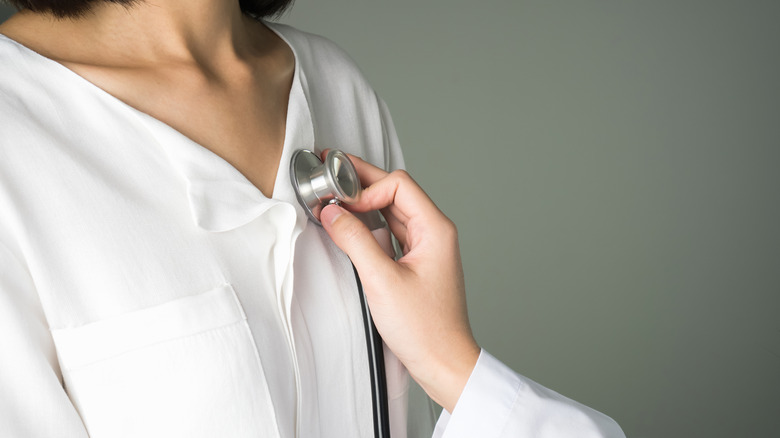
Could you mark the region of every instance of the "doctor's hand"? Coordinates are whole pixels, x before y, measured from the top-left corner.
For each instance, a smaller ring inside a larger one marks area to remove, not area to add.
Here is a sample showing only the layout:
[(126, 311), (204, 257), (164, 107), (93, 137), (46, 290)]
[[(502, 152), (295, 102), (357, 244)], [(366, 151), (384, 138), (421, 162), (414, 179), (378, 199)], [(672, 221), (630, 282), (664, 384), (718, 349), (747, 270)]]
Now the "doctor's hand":
[(467, 315), (464, 282), (456, 228), (453, 222), (446, 217), (408, 174), (403, 171), (387, 172), (350, 155), (365, 189), (358, 203), (346, 207), (354, 213), (380, 209), (403, 249), (403, 255), (397, 262), (388, 257), (365, 225), (348, 211), (336, 205), (324, 207), (320, 219), (325, 229), (337, 245), (349, 256), (359, 273), (374, 322), (385, 343), (401, 361), (429, 396), (448, 411), (452, 411), (477, 361), (480, 349), (473, 337)]

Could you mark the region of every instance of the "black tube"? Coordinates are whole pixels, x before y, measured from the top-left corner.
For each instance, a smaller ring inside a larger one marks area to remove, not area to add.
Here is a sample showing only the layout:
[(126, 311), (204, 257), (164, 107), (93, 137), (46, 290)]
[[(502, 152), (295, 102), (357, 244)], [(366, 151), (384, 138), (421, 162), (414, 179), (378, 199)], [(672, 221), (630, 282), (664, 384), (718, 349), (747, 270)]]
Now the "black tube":
[(373, 406), (374, 434), (375, 438), (389, 438), (390, 434), (387, 389), (383, 348), (383, 342), (374, 324), (367, 304), (358, 272), (353, 265), (353, 269), (357, 285), (361, 306), (366, 336), (367, 348), (370, 372)]

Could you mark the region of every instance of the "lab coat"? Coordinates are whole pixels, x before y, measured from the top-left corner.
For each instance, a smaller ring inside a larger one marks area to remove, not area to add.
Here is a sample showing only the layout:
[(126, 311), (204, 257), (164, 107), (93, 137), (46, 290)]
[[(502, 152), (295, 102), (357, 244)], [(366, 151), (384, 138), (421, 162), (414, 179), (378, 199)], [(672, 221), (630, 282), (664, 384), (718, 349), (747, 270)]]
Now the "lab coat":
[[(229, 163), (164, 123), (120, 101), (58, 63), (0, 35), (0, 366), (0, 434), (5, 437), (372, 437), (371, 390), (362, 318), (351, 263), (320, 228), (308, 222), (289, 184), (288, 163), (293, 150), (337, 147), (389, 170), (403, 167), (402, 155), (388, 111), (347, 55), (330, 41), (280, 24), (266, 23), (292, 47), (297, 62), (289, 98), (284, 147), (272, 197), (267, 198)], [(553, 436), (623, 436), (611, 419), (518, 375), (484, 351), (455, 409), (440, 416), (433, 435), (446, 437)], [(390, 353), (388, 385), (394, 436), (405, 435), (408, 374)]]

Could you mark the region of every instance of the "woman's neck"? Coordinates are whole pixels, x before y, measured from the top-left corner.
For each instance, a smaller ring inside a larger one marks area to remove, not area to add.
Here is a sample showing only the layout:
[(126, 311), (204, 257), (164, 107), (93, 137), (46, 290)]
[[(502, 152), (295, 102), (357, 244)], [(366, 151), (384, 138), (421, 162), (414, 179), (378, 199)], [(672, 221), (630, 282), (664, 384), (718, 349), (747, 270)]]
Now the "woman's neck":
[(66, 54), (71, 60), (87, 59), (98, 49), (99, 53), (110, 54), (118, 59), (107, 61), (131, 65), (146, 65), (154, 63), (179, 63), (196, 64), (204, 70), (218, 71), (220, 65), (231, 65), (256, 56), (266, 50), (264, 43), (268, 41), (268, 31), (259, 23), (241, 12), (238, 0), (141, 0), (128, 7), (111, 2), (95, 2), (92, 9), (85, 16), (78, 18), (55, 19), (52, 15), (21, 11), (4, 24), (12, 27), (15, 21), (23, 26), (35, 25), (37, 38), (53, 43), (60, 40), (62, 47), (52, 47), (53, 53)]

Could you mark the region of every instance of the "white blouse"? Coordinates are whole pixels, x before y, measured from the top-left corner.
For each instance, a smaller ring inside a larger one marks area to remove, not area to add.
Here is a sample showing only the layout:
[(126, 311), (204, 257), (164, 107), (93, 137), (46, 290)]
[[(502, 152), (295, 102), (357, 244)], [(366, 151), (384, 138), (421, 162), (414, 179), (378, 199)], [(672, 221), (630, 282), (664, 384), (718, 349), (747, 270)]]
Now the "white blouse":
[[(358, 294), (351, 264), (321, 228), (307, 221), (289, 182), (289, 158), (296, 149), (337, 147), (389, 170), (404, 166), (399, 144), (387, 109), (349, 58), (330, 41), (284, 25), (267, 22), (292, 48), (297, 63), (289, 98), (284, 147), (272, 198), (267, 198), (228, 162), (164, 123), (120, 101), (67, 68), (0, 34), (0, 411), (0, 435), (12, 437), (368, 437), (373, 436), (371, 395), (366, 346)], [(452, 415), (444, 411), (437, 424), (436, 436), (518, 436), (623, 436), (612, 420), (517, 375), (484, 351)], [(388, 363), (394, 438), (405, 436), (408, 377), (391, 354)]]

